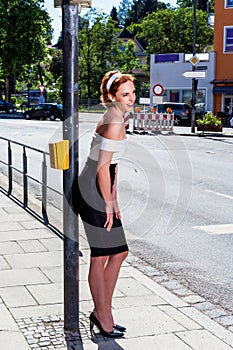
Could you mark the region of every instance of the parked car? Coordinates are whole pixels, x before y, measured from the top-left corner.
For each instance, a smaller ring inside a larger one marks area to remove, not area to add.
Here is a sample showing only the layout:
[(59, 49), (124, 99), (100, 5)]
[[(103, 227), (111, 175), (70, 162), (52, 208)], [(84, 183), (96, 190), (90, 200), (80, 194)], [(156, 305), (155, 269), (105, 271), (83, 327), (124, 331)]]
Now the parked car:
[(28, 120), (31, 119), (45, 119), (49, 118), (52, 122), (53, 121), (57, 119), (63, 120), (62, 105), (54, 103), (42, 103), (40, 104), (34, 105), (33, 107), (27, 110), (23, 113), (23, 117)]
[(0, 111), (2, 111), (6, 113), (10, 113), (10, 114), (14, 113), (17, 109), (15, 105), (11, 103), (6, 102), (2, 100), (0, 100)]
[(191, 120), (191, 106), (185, 103), (165, 102), (161, 103), (163, 104), (158, 104), (158, 105), (154, 107), (157, 108), (158, 113), (166, 113), (167, 108), (171, 108), (173, 113), (174, 113), (174, 125), (178, 126), (179, 125), (186, 125), (190, 124)]

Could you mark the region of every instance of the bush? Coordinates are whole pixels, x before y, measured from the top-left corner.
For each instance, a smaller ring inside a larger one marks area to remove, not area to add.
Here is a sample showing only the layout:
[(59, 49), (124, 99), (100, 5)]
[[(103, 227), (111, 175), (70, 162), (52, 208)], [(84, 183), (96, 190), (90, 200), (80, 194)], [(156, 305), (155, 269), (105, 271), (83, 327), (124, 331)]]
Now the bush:
[(221, 118), (216, 117), (212, 112), (208, 112), (202, 117), (204, 118), (200, 118), (196, 120), (197, 124), (200, 125), (221, 125), (222, 123)]

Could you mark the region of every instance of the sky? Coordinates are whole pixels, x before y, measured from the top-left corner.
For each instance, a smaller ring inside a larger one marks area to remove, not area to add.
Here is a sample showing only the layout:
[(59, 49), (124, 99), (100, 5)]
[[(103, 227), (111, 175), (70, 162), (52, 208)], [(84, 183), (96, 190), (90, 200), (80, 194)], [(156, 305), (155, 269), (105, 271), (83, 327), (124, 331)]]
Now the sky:
[[(61, 9), (58, 9), (54, 8), (54, 0), (45, 0), (45, 6), (44, 6), (48, 11), (50, 15), (51, 18), (53, 19), (52, 26), (54, 30), (54, 37), (52, 41), (53, 45), (54, 44), (56, 43), (61, 31), (62, 27), (62, 13)], [(114, 5), (118, 10), (118, 8), (122, 0), (92, 0), (92, 7), (96, 8), (99, 11), (105, 12), (106, 14), (110, 14), (111, 10)], [(160, 0), (160, 1), (165, 3), (169, 3), (173, 6), (176, 5), (176, 0)], [(85, 11), (84, 9), (81, 11)]]

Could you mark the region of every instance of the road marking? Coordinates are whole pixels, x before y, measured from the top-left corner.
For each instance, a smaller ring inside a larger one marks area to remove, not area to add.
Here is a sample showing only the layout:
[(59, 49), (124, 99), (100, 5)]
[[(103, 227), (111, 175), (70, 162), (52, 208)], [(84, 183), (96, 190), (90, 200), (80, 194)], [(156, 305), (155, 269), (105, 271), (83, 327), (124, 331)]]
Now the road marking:
[(224, 224), (220, 225), (213, 225), (199, 226), (195, 226), (192, 228), (199, 230), (201, 230), (207, 233), (208, 234), (213, 234), (217, 235), (226, 234), (233, 234), (233, 224)]
[(212, 193), (219, 196), (229, 199), (233, 199), (233, 196), (228, 195), (221, 193), (210, 190), (205, 189), (207, 190), (204, 191), (211, 193)]

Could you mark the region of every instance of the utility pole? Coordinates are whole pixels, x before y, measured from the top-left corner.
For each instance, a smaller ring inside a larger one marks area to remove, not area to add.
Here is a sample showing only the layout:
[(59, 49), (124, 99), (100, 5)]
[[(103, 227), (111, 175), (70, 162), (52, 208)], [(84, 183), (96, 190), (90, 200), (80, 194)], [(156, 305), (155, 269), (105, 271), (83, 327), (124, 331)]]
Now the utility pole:
[[(195, 111), (196, 97), (197, 85), (198, 81), (196, 78), (192, 78), (192, 105), (191, 126), (191, 133), (195, 133)], [(193, 0), (193, 57), (195, 57), (196, 53), (196, 14), (197, 4), (197, 0)], [(196, 69), (195, 63), (192, 68), (193, 71), (197, 70)]]
[(79, 146), (78, 142), (79, 130), (78, 105), (78, 14), (82, 7), (91, 7), (91, 0), (54, 0), (54, 7), (62, 7), (62, 37), (63, 45), (62, 49), (63, 53), (63, 115), (64, 119), (63, 124), (63, 139), (69, 141), (69, 168), (63, 171), (63, 222), (64, 244), (64, 327), (67, 342), (72, 342), (76, 344), (80, 344), (79, 313), (79, 235), (78, 218), (73, 211), (73, 204), (75, 200), (72, 191), (73, 180), (77, 177), (79, 168)]
[(74, 180), (78, 173), (78, 160), (79, 156), (78, 141), (78, 128), (79, 124), (78, 113), (78, 4), (71, 5), (69, 0), (62, 0), (62, 31), (63, 53), (63, 114), (64, 118), (63, 127), (63, 140), (69, 140), (69, 169), (63, 171), (63, 222), (64, 244), (64, 326), (65, 332), (77, 332), (77, 337), (79, 334), (79, 245), (79, 234), (78, 219), (72, 209), (74, 200), (72, 192), (72, 185)]

